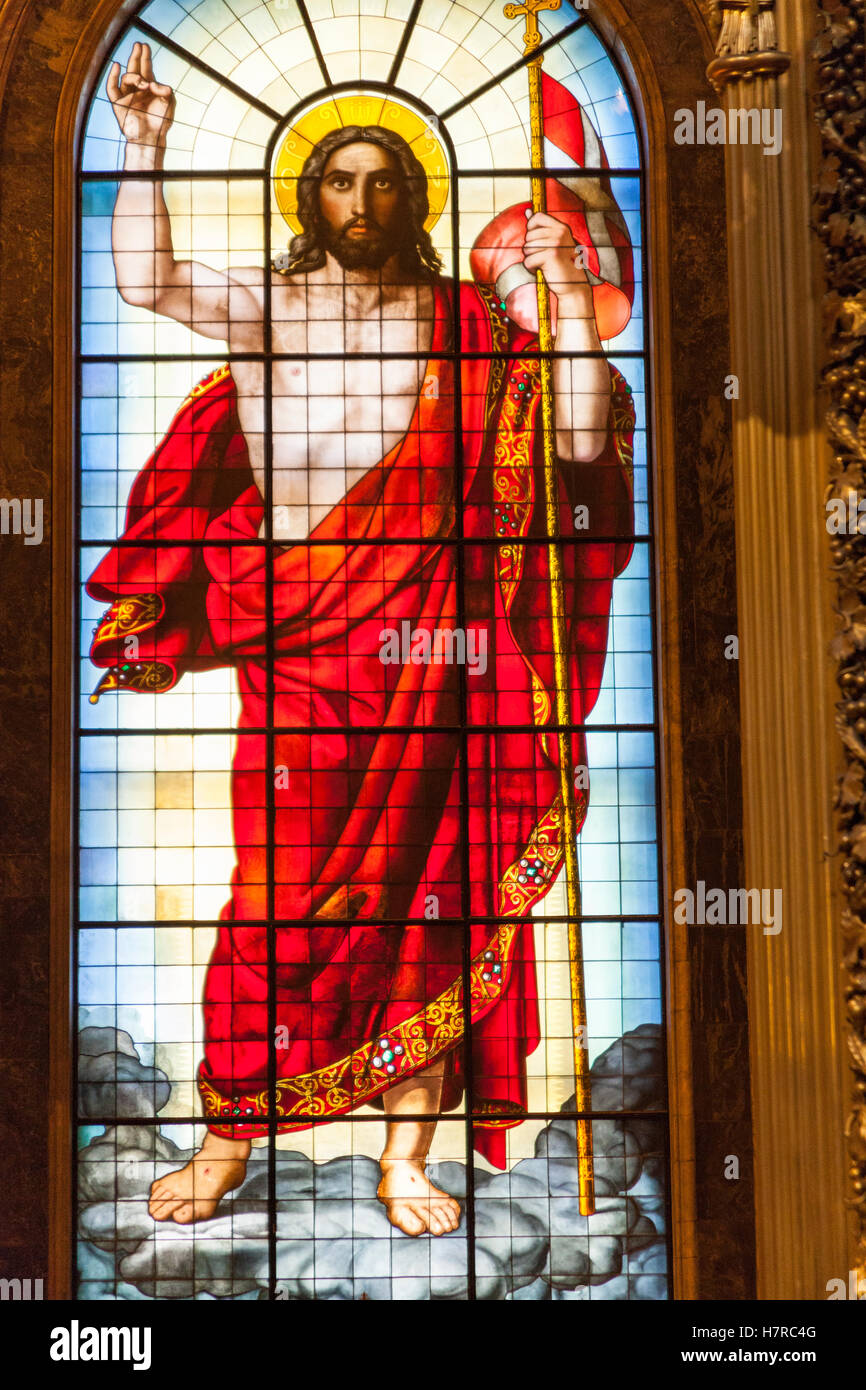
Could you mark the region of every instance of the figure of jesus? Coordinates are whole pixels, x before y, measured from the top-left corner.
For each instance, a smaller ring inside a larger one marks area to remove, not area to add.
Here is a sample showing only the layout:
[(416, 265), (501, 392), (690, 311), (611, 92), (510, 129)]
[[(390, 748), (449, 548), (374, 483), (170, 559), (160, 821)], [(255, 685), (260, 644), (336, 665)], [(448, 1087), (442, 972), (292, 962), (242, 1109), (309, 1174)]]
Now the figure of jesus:
[[(556, 740), (543, 737), (553, 690), (540, 466), (537, 340), (511, 325), (489, 286), (459, 285), (462, 361), (452, 358), (455, 292), (425, 227), (429, 209), (426, 173), (401, 134), (379, 125), (333, 129), (311, 150), (298, 183), (299, 234), (273, 266), (217, 268), (177, 257), (161, 180), (120, 178), (112, 246), (119, 294), (127, 303), (170, 318), (240, 354), (190, 399), (132, 490), (124, 540), (91, 577), (89, 591), (114, 605), (93, 642), (93, 661), (110, 668), (109, 688), (166, 689), (187, 671), (234, 665), (243, 705), (231, 780), (237, 864), (205, 985), (205, 1058), (199, 1081), (209, 1132), (187, 1165), (153, 1183), (149, 1210), (154, 1220), (184, 1224), (211, 1218), (224, 1194), (242, 1184), (253, 1137), (269, 1133), (269, 1056), (277, 1049), (277, 1128), (284, 1133), (369, 1103), (385, 1109), (379, 1197), (392, 1223), (411, 1236), (457, 1230), (461, 1206), (425, 1173), (438, 1116), (462, 1099), (478, 1114), (478, 1146), (501, 1164), (502, 1129), (525, 1109), (525, 1057), (539, 1041), (529, 912), (559, 873)], [(590, 284), (569, 226), (549, 215), (527, 214), (523, 261), (556, 295), (555, 423), (564, 530), (577, 502), (587, 503), (598, 543), (585, 536), (566, 563), (575, 723), (584, 722), (601, 682), (612, 579), (626, 562), (631, 496), (610, 424), (619, 386), (601, 351)], [(107, 91), (126, 143), (125, 171), (160, 172), (175, 108), (172, 90), (156, 80), (148, 45), (135, 43), (125, 71), (113, 64)], [(469, 767), (460, 769), (460, 682), (454, 664), (420, 661), (392, 669), (380, 660), (383, 631), (454, 632), (459, 617), (490, 645), (487, 668), (463, 673)], [(138, 633), (139, 661), (123, 663), (119, 636)], [(274, 804), (271, 871), (266, 851), (268, 795)], [(469, 890), (459, 849), (469, 826)], [(459, 599), (457, 535), (467, 549)], [(272, 743), (261, 733), (273, 708)]]

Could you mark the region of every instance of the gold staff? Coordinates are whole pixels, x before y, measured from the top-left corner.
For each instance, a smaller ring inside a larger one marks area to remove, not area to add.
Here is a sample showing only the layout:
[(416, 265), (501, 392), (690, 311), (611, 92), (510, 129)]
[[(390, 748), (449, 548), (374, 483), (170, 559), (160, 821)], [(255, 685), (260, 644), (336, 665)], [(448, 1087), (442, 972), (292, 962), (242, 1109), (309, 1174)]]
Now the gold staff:
[[(587, 1063), (587, 1025), (581, 925), (581, 908), (571, 738), (567, 730), (571, 723), (570, 679), (568, 666), (563, 559), (559, 542), (559, 504), (555, 446), (553, 363), (549, 355), (553, 346), (548, 288), (540, 268), (536, 273), (539, 329), (540, 369), (546, 520), (556, 696), (555, 711), (560, 731), (557, 735), (564, 837), (576, 1111), (591, 1109), (591, 1091)], [(546, 213), (546, 197), (541, 70), (543, 54), (528, 63), (532, 178), (532, 205), (535, 213)], [(577, 1123), (578, 1176), (581, 1214), (593, 1214), (595, 1205), (591, 1120), (581, 1118)], [(506, 18), (526, 17), (524, 57), (534, 51), (541, 43), (537, 11), (559, 9), (562, 0), (525, 0), (524, 4), (508, 3), (503, 10)]]

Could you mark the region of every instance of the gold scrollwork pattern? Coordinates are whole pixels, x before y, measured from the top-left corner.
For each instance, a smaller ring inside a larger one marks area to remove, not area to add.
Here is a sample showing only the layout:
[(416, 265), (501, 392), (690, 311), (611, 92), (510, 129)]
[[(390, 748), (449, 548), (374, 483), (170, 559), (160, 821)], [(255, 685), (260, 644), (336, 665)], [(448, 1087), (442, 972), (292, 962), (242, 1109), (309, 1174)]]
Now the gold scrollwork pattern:
[(164, 612), (164, 601), (159, 593), (144, 593), (121, 598), (115, 601), (104, 615), (94, 633), (93, 647), (107, 643), (120, 641), (127, 637), (150, 629), (158, 623)]
[[(538, 359), (516, 359), (511, 364), (512, 369), (502, 404), (495, 448), (493, 485), (494, 507), (494, 527), (497, 535), (510, 538), (497, 548), (498, 577), (506, 616), (510, 611), (522, 576), (525, 551), (522, 539), (527, 533), (534, 509), (534, 477), (532, 463), (533, 426), (540, 401), (540, 375)], [(534, 723), (539, 726), (549, 721), (553, 706), (552, 698), (527, 655), (520, 650), (531, 679)], [(543, 751), (549, 756), (546, 736), (542, 736)], [(511, 536), (519, 543), (509, 543)]]
[(223, 364), (212, 372), (193, 387), (181, 407), (181, 411), (192, 402), (199, 398), (231, 376), (231, 367), (227, 364)]
[[(558, 794), (556, 799), (535, 827), (521, 856), (506, 869), (499, 884), (499, 912), (504, 917), (524, 916), (546, 893), (559, 872), (564, 852), (562, 836), (562, 799)], [(578, 834), (587, 813), (588, 800), (584, 791), (577, 791), (575, 797), (575, 827)]]
[(499, 405), (500, 395), (508, 364), (507, 354), (509, 345), (508, 321), (504, 311), (504, 306), (491, 287), (478, 284), (476, 288), (487, 309), (490, 322), (493, 356), (490, 363), (490, 372), (486, 408), (486, 426), (489, 430)]
[[(308, 1127), (310, 1120), (341, 1114), (362, 1105), (406, 1077), (430, 1065), (438, 1056), (456, 1046), (464, 1036), (463, 979), (458, 977), (441, 995), (400, 1025), (385, 1030), (336, 1063), (304, 1075), (277, 1080), (276, 1111), (279, 1133)], [(519, 924), (501, 924), (485, 949), (474, 957), (469, 974), (471, 1021), (475, 1022), (501, 1000), (508, 979), (511, 955)], [(221, 1095), (201, 1073), (197, 1079), (205, 1116), (211, 1130), (230, 1136), (267, 1132), (261, 1121), (270, 1114), (267, 1089), (229, 1098)], [(384, 1063), (383, 1041), (387, 1043), (388, 1063)]]
[(534, 504), (534, 483), (532, 461), (533, 427), (540, 400), (540, 377), (537, 360), (515, 359), (511, 364), (512, 370), (502, 402), (494, 454), (493, 493), (494, 503), (493, 518), (495, 534), (505, 541), (497, 550), (499, 581), (506, 613), (510, 611), (523, 571), (524, 545), (508, 543), (513, 540), (520, 542), (526, 534), (532, 517)]
[[(158, 624), (164, 615), (165, 605), (162, 596), (157, 593), (143, 593), (123, 597), (115, 601), (104, 615), (94, 632), (92, 654), (94, 660), (99, 660), (99, 650), (108, 645), (115, 647), (140, 633), (150, 630)], [(102, 695), (113, 691), (130, 690), (142, 693), (161, 693), (172, 688), (177, 678), (176, 670), (170, 662), (148, 659), (136, 660), (132, 655), (129, 661), (117, 662), (105, 672), (89, 698), (90, 704), (96, 704)]]
[[(528, 529), (534, 505), (534, 483), (531, 454), (532, 426), (540, 398), (540, 372), (538, 359), (512, 360), (501, 354), (492, 360), (486, 407), (486, 427), (497, 421), (494, 455), (493, 487), (494, 527), (498, 534), (522, 538)], [(524, 551), (523, 544), (512, 545), (506, 542), (497, 548), (498, 575), (506, 616), (510, 611), (522, 574)], [(490, 287), (479, 285), (478, 290), (488, 310), (494, 353), (507, 354), (509, 334), (504, 307)], [(520, 652), (528, 669), (532, 686), (533, 718), (537, 726), (549, 721), (553, 706), (552, 697), (526, 655)], [(508, 384), (526, 389), (502, 393), (507, 374), (513, 378)], [(547, 737), (542, 735), (542, 745), (548, 757)]]
[(611, 399), (608, 430), (612, 433), (618, 460), (626, 475), (630, 486), (633, 492), (633, 438), (636, 422), (636, 415), (630, 388), (619, 370), (611, 366)]
[(171, 689), (177, 678), (175, 668), (168, 663), (152, 660), (126, 663), (111, 668), (105, 673), (89, 698), (90, 704), (96, 704), (101, 696), (109, 692), (130, 690), (139, 693), (159, 694)]

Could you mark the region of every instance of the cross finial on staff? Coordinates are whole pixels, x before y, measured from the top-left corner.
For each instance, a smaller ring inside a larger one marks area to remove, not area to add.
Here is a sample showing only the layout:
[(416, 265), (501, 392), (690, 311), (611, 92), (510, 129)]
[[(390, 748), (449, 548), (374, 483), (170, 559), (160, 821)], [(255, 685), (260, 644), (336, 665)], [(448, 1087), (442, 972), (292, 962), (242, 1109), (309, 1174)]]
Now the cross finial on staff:
[(556, 10), (560, 8), (561, 0), (524, 0), (523, 4), (512, 3), (506, 4), (504, 8), (504, 16), (509, 19), (514, 19), (522, 15), (526, 15), (527, 27), (524, 37), (525, 48), (524, 57), (533, 52), (541, 44), (541, 34), (538, 27), (537, 13), (542, 10)]

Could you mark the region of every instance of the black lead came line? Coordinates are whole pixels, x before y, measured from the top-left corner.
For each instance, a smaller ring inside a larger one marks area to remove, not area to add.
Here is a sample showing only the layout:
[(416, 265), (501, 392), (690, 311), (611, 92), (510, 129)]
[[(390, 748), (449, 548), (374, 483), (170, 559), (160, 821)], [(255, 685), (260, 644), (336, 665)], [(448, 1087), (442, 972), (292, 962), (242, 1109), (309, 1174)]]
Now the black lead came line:
[[(265, 697), (267, 727), (265, 736), (267, 777), (266, 782), (266, 906), (268, 917), (266, 936), (267, 999), (267, 1085), (268, 1107), (267, 1119), (268, 1265), (268, 1299), (274, 1302), (277, 1297), (277, 1210), (276, 1159), (278, 1086), (278, 1064), (276, 1042), (277, 1004), (276, 837), (276, 798), (274, 772), (276, 757), (276, 692), (275, 675), (276, 647), (274, 546), (273, 525), (274, 506), (273, 489), (274, 452), (273, 411), (273, 349), (272, 276), (264, 273), (263, 344), (265, 355), (263, 387), (264, 502), (265, 550)], [(265, 268), (272, 264), (272, 227), (270, 218), (264, 216)], [(269, 196), (269, 176), (263, 172), (263, 206), (267, 207)]]
[(536, 60), (550, 49), (556, 46), (586, 24), (586, 18), (579, 18), (556, 35), (552, 36), (535, 49), (519, 58), (510, 66), (478, 87), (473, 92), (439, 114), (438, 121), (445, 121), (467, 106), (473, 103), (495, 87), (500, 85), (508, 78), (525, 67), (531, 62)]
[(254, 96), (183, 47), (141, 18), (137, 18), (133, 23), (133, 29), (137, 29), (158, 45), (164, 47), (194, 67), (218, 85), (223, 87), (251, 107), (267, 117), (276, 124), (283, 122), (284, 114)]
[(325, 86), (332, 87), (333, 83), (315, 33), (315, 28), (307, 9), (305, 0), (296, 0), (296, 4), (311, 43)]
[(387, 85), (391, 87), (396, 86), (398, 75), (423, 4), (423, 0), (414, 0), (413, 8), (404, 26), (403, 33), (393, 62), (387, 78)]
[[(664, 1121), (668, 1115), (667, 1106), (649, 1109), (600, 1109), (564, 1112), (560, 1109), (526, 1111), (521, 1113), (519, 1120), (551, 1122), (576, 1119), (581, 1117), (625, 1121), (631, 1119)], [(343, 1111), (334, 1116), (314, 1116), (298, 1113), (291, 1117), (300, 1129), (315, 1131), (350, 1117), (353, 1124), (382, 1124), (381, 1115), (358, 1114), (353, 1111)], [(126, 1125), (143, 1130), (154, 1129), (166, 1122), (166, 1117), (117, 1116), (106, 1112), (95, 1115), (81, 1115), (76, 1123), (83, 1125)], [(444, 1115), (440, 1112), (415, 1112), (389, 1116), (389, 1123), (443, 1122), (455, 1126), (465, 1124), (466, 1112), (457, 1111)], [(187, 1114), (170, 1116), (170, 1125), (199, 1126), (203, 1123), (201, 1115)], [(490, 1120), (490, 1111), (469, 1112), (469, 1118), (483, 1123)], [(632, 1079), (632, 1073), (626, 1073), (626, 1079)], [(292, 1157), (286, 1151), (286, 1161)], [(9, 1122), (14, 1122), (10, 1113)]]
[[(437, 352), (408, 350), (374, 352), (370, 351), (345, 352), (329, 349), (320, 351), (230, 351), (220, 354), (202, 352), (182, 354), (166, 352), (160, 354), (112, 353), (81, 353), (81, 361), (83, 365), (114, 364), (189, 364), (200, 362), (207, 365), (215, 362), (220, 366), (234, 362), (284, 361), (325, 362), (362, 361), (367, 362), (456, 361), (456, 354), (446, 349)], [(643, 349), (589, 350), (562, 350), (540, 351), (536, 347), (531, 352), (532, 359), (644, 359), (646, 355)], [(515, 354), (466, 350), (460, 354), (460, 361), (510, 362)], [(103, 326), (107, 321), (90, 320), (85, 326)], [(106, 288), (98, 285), (84, 286), (86, 292)], [(97, 399), (92, 395), (83, 399)]]
[[(466, 1151), (464, 1220), (465, 1224), (467, 1292), (467, 1301), (477, 1301), (476, 1258), (475, 1162), (475, 1126), (471, 1113), (475, 1087), (473, 1052), (473, 1024), (471, 1004), (472, 959), (470, 906), (472, 887), (469, 842), (469, 731), (467, 676), (465, 666), (458, 668), (459, 711), (457, 767), (460, 800), (458, 825), (460, 877), (460, 902), (463, 931), (461, 971), (463, 1034), (458, 1050), (462, 1053), (465, 1098), (468, 1102), (465, 1119), (464, 1142)], [(456, 511), (455, 578), (458, 626), (466, 630), (466, 541), (464, 523), (465, 440), (463, 429), (463, 328), (459, 256), (452, 259), (451, 282), (452, 351), (454, 356), (452, 434), (454, 449), (454, 492)], [(459, 182), (453, 182), (450, 214), (453, 243), (459, 245)]]
[[(138, 737), (154, 737), (155, 731), (167, 737), (189, 737), (197, 733), (214, 737), (238, 736), (237, 728), (195, 726), (156, 730), (149, 728), (119, 726), (103, 729), (85, 729), (81, 731), (81, 738), (112, 739)], [(432, 740), (458, 736), (465, 732), (479, 738), (499, 732), (517, 735), (536, 735), (539, 731), (537, 726), (488, 726), (436, 725), (426, 737)], [(657, 732), (656, 725), (616, 726), (579, 725), (566, 727), (554, 726), (544, 728), (543, 732), (551, 734), (606, 733), (621, 735), (652, 735)], [(329, 734), (347, 736), (353, 733), (371, 736), (381, 733), (381, 726), (357, 726), (333, 725), (328, 727)], [(322, 726), (276, 725), (276, 731), (311, 736), (321, 732)], [(247, 739), (254, 736), (265, 737), (271, 731), (270, 726), (255, 728), (245, 726), (240, 736)], [(417, 733), (417, 726), (389, 726), (389, 733)], [(630, 770), (641, 771), (652, 770), (647, 763)], [(480, 920), (485, 915), (472, 913), (473, 921)], [(594, 921), (601, 914), (591, 914)], [(614, 914), (617, 920), (624, 914)]]
[[(545, 914), (543, 921), (547, 924), (563, 924), (575, 920), (590, 924), (641, 924), (658, 925), (662, 919), (660, 912), (639, 914), (585, 914), (576, 919), (561, 915)], [(122, 926), (123, 930), (130, 929), (154, 930), (153, 919), (125, 919), (121, 922), (116, 919), (86, 919), (83, 925), (87, 931), (111, 932)], [(172, 918), (169, 924), (172, 928), (208, 931), (220, 928), (224, 919), (184, 918)], [(426, 926), (430, 918), (402, 916), (398, 918), (363, 918), (366, 926), (392, 927), (396, 919), (402, 924), (414, 926)], [(479, 924), (498, 925), (503, 922), (507, 924), (514, 920), (491, 915), (473, 914), (473, 921)], [(245, 928), (259, 927), (266, 928), (272, 925), (269, 918), (244, 918)], [(436, 919), (447, 928), (458, 926), (464, 919), (459, 916), (446, 916)], [(327, 920), (349, 925), (357, 919), (334, 917)], [(312, 925), (318, 925), (321, 919), (295, 919), (308, 921)], [(656, 964), (658, 957), (640, 958)], [(654, 841), (640, 841), (631, 843), (654, 843)]]
[[(81, 178), (84, 183), (131, 181), (198, 181), (209, 180), (223, 182), (261, 180), (262, 168), (210, 169), (179, 168), (158, 170), (91, 170), (82, 172)], [(641, 170), (627, 166), (614, 167), (574, 165), (557, 166), (547, 165), (544, 172), (549, 178), (584, 177), (603, 177), (611, 179), (639, 179)], [(469, 168), (456, 170), (454, 177), (461, 179), (532, 178), (536, 172), (527, 166), (500, 167), (494, 168)]]
[[(206, 539), (185, 539), (142, 536), (128, 539), (106, 536), (89, 538), (80, 542), (81, 550), (108, 548), (127, 549), (186, 549), (199, 554), (213, 548), (213, 542)], [(332, 548), (335, 542), (329, 537), (308, 537), (301, 540), (287, 542), (264, 538), (248, 539), (244, 537), (220, 539), (218, 548), (242, 550), (255, 547), (263, 553), (269, 548), (288, 551), (298, 546)], [(454, 537), (433, 538), (419, 533), (371, 538), (364, 543), (375, 550), (394, 545), (426, 546), (429, 550), (455, 547), (460, 542)], [(561, 542), (571, 547), (605, 544), (648, 544), (652, 537), (648, 534), (623, 533), (562, 535)], [(529, 554), (532, 547), (546, 546), (548, 542), (542, 536), (508, 537), (508, 546), (525, 548)], [(496, 534), (471, 538), (472, 548), (501, 546), (503, 540)], [(82, 511), (99, 510), (88, 506)]]

